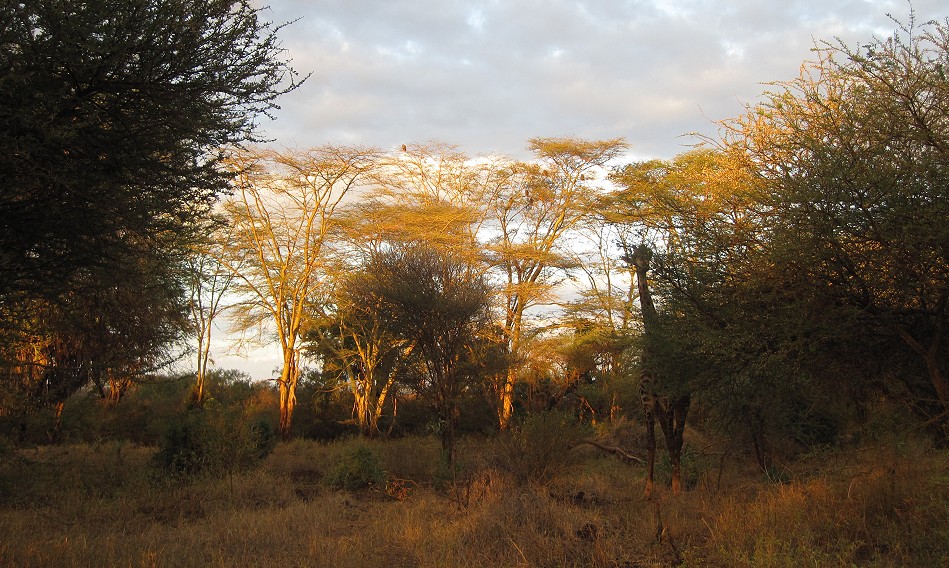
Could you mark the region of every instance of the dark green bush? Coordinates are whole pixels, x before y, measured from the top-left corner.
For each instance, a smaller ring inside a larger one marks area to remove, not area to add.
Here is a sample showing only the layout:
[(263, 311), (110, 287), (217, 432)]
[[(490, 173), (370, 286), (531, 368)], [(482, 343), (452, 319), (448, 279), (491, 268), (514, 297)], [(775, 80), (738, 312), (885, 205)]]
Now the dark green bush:
[(351, 490), (380, 486), (385, 483), (385, 475), (378, 457), (369, 447), (363, 444), (359, 444), (350, 448), (342, 454), (327, 477), (326, 483), (332, 488)]
[(170, 427), (161, 442), (155, 459), (160, 468), (175, 475), (191, 476), (200, 474), (217, 475), (249, 469), (266, 457), (275, 448), (276, 438), (273, 427), (265, 421), (253, 421), (240, 411), (230, 411), (214, 406), (191, 409), (183, 419)]

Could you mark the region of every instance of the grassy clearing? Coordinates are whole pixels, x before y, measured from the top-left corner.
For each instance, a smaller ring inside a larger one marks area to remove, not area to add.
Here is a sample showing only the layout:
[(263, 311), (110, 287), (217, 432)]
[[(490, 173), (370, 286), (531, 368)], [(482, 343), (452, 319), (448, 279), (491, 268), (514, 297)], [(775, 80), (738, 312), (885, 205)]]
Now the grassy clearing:
[[(525, 480), (523, 472), (506, 471), (496, 441), (469, 439), (462, 444), (462, 464), (450, 476), (438, 464), (438, 442), (428, 437), (386, 441), (294, 442), (279, 445), (258, 469), (215, 479), (169, 482), (153, 469), (153, 448), (119, 444), (51, 446), (8, 453), (0, 465), (0, 566), (331, 566), (335, 567), (546, 566), (634, 567), (655, 566), (949, 566), (949, 453), (915, 443), (816, 453), (788, 466), (787, 483), (775, 484), (732, 459), (720, 473), (718, 459), (694, 459), (691, 491), (677, 497), (662, 490), (654, 501), (642, 499), (642, 468), (625, 465), (592, 449), (564, 450), (564, 467), (551, 469), (548, 462), (538, 480)], [(324, 481), (338, 459), (355, 445), (366, 445), (377, 456), (387, 474), (387, 485), (350, 492), (329, 489)]]

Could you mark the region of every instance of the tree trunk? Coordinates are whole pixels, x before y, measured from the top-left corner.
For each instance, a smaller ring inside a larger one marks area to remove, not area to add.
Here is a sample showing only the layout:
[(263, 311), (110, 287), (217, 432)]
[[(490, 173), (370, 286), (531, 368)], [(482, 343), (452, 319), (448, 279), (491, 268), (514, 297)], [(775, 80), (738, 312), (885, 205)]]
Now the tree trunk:
[(442, 448), (443, 458), (448, 466), (453, 471), (455, 460), (455, 427), (454, 408), (443, 414), (443, 422), (440, 434)]
[(515, 369), (510, 369), (507, 374), (500, 394), (500, 404), (498, 410), (499, 426), (502, 431), (509, 428), (511, 419), (513, 415), (513, 404), (515, 376)]
[(107, 404), (110, 406), (114, 406), (118, 404), (123, 396), (131, 387), (133, 383), (131, 378), (119, 378), (109, 377), (109, 390), (107, 400)]
[(289, 386), (281, 381), (280, 386), (280, 414), (279, 429), (281, 437), (284, 441), (288, 441), (291, 437), (292, 416), (295, 405), (295, 395), (292, 394)]
[(203, 406), (205, 393), (205, 381), (208, 367), (210, 360), (210, 322), (206, 322), (207, 332), (202, 331), (199, 336), (198, 345), (198, 353), (196, 369), (196, 381), (193, 394), (193, 402), (195, 406), (199, 407)]
[(762, 419), (757, 409), (746, 413), (746, 422), (747, 422), (756, 462), (763, 473), (768, 474), (770, 470), (770, 458)]
[(354, 397), (354, 412), (360, 430), (360, 434), (366, 437), (372, 437), (373, 433), (370, 418), (369, 387), (364, 383), (359, 383), (353, 393)]
[(500, 392), (498, 411), (499, 427), (502, 431), (509, 429), (514, 410), (514, 394), (519, 364), (516, 362), (520, 348), (521, 327), (523, 314), (519, 306), (522, 300), (517, 300), (518, 307), (514, 308), (514, 313), (510, 314), (505, 326), (509, 335), (508, 354), (512, 359), (513, 364), (508, 368)]
[(284, 441), (288, 441), (291, 437), (292, 418), (293, 412), (296, 402), (296, 396), (295, 392), (297, 383), (298, 375), (297, 363), (295, 353), (291, 352), (290, 355), (285, 357), (284, 367), (279, 384), (280, 412), (280, 416), (279, 429), (281, 437)]
[(194, 392), (193, 395), (193, 402), (195, 406), (199, 407), (203, 406), (204, 398), (204, 372), (198, 371)]
[(939, 365), (938, 354), (935, 349), (931, 349), (923, 355), (928, 372), (930, 376), (930, 380), (933, 386), (939, 400), (944, 410), (949, 410), (949, 385)]
[(62, 429), (62, 415), (64, 407), (64, 401), (56, 402), (55, 409), (55, 417), (52, 431), (49, 436), (50, 442), (55, 443), (59, 441), (60, 436)]
[(898, 334), (911, 349), (921, 357), (926, 367), (932, 385), (937, 397), (941, 409), (942, 423), (946, 423), (946, 414), (949, 410), (949, 382), (946, 378), (939, 364), (939, 350), (942, 343), (942, 333), (936, 333), (932, 340), (928, 349), (926, 348), (902, 326), (896, 325), (895, 328)]
[[(379, 421), (384, 411), (384, 405), (395, 379), (395, 374), (393, 371), (386, 383), (382, 388), (376, 400), (374, 409), (370, 416), (370, 423), (372, 434), (375, 435), (379, 433)], [(393, 420), (395, 415), (395, 403), (393, 403)]]

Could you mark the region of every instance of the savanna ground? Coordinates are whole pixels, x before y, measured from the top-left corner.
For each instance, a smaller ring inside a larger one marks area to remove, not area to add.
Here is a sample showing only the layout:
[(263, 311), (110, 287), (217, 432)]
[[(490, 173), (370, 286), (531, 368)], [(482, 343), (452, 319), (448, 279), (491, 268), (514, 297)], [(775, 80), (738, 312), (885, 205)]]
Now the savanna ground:
[[(811, 451), (765, 477), (745, 454), (727, 452), (693, 432), (687, 433), (686, 472), (689, 490), (678, 497), (663, 489), (649, 501), (642, 498), (644, 467), (626, 463), (586, 445), (566, 447), (556, 430), (487, 438), (465, 437), (454, 474), (439, 465), (439, 447), (435, 437), (412, 437), (366, 442), (355, 438), (328, 443), (299, 440), (281, 444), (256, 468), (215, 476), (173, 478), (155, 469), (155, 448), (120, 441), (6, 449), (0, 467), (0, 566), (331, 566), (335, 567), (546, 566), (628, 567), (655, 566), (949, 566), (949, 451), (933, 449), (926, 441), (910, 437), (865, 442), (848, 449)], [(340, 464), (352, 463), (360, 455), (385, 472), (373, 487), (354, 490), (333, 489), (327, 480), (339, 477)], [(659, 478), (669, 473), (660, 465)]]

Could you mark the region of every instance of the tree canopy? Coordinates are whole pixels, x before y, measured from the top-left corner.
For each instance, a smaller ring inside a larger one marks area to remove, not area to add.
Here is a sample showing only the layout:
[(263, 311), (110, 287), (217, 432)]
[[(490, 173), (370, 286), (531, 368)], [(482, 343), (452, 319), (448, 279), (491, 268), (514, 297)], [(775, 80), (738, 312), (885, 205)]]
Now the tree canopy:
[(856, 50), (838, 42), (819, 45), (817, 61), (805, 67), (799, 78), (779, 85), (741, 118), (725, 122), (723, 147), (753, 181), (753, 196), (761, 216), (770, 264), (782, 266), (782, 271), (810, 300), (828, 306), (823, 315), (849, 313), (842, 321), (852, 322), (865, 341), (860, 358), (877, 363), (907, 388), (913, 407), (931, 423), (945, 429), (949, 410), (949, 336), (945, 333), (949, 322), (949, 150), (949, 85), (945, 70), (949, 64), (949, 22), (930, 22), (919, 28), (912, 20), (887, 39), (877, 39)]
[(0, 23), (0, 240), (0, 296), (5, 302), (36, 295), (51, 299), (70, 287), (72, 277), (91, 267), (124, 270), (137, 255), (166, 253), (197, 228), (218, 194), (225, 190), (232, 173), (222, 168), (220, 148), (257, 139), (256, 118), (276, 108), (276, 97), (298, 85), (280, 51), (276, 27), (260, 19), (259, 10), (246, 1), (140, 0), (85, 2), (66, 0), (38, 0), (34, 2), (4, 1)]
[[(180, 270), (193, 238), (203, 230), (216, 199), (226, 189), (235, 172), (223, 167), (226, 147), (259, 140), (257, 118), (276, 108), (276, 97), (300, 84), (281, 53), (276, 26), (260, 19), (260, 10), (245, 0), (207, 2), (202, 0), (121, 0), (94, 2), (68, 0), (4, 1), (0, 10), (0, 268), (0, 360), (7, 369), (37, 362), (23, 359), (26, 346), (58, 333), (48, 318), (39, 329), (36, 314), (51, 311), (63, 315), (55, 321), (94, 321), (107, 310), (110, 317), (155, 315), (141, 324), (155, 326), (166, 340), (171, 329), (185, 327), (179, 316), (184, 302)], [(106, 335), (97, 338), (105, 351), (122, 351), (129, 340), (123, 326), (105, 326)], [(44, 359), (42, 365), (66, 365), (60, 371), (69, 375), (78, 372), (66, 354)], [(133, 332), (141, 338), (155, 335), (141, 328)], [(72, 326), (65, 333), (86, 329)]]

